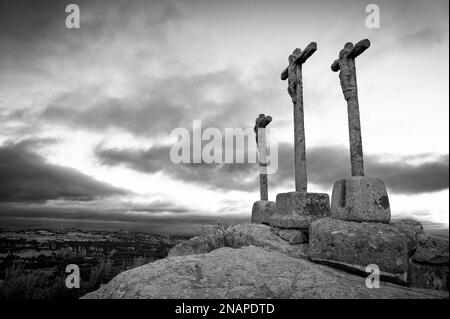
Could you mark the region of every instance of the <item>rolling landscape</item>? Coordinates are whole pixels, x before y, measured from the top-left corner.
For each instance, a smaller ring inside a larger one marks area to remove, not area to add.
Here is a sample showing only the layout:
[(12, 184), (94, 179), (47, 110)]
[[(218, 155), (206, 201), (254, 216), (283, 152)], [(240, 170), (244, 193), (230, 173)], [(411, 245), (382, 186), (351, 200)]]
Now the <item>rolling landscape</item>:
[[(0, 295), (2, 299), (14, 298), (65, 299), (77, 298), (85, 293), (96, 289), (102, 284), (106, 283), (119, 272), (145, 264), (152, 261), (166, 257), (169, 249), (187, 237), (152, 234), (143, 232), (112, 230), (84, 230), (72, 228), (66, 229), (0, 229)], [(79, 289), (69, 289), (65, 286), (66, 268), (70, 263), (79, 266), (81, 283)]]

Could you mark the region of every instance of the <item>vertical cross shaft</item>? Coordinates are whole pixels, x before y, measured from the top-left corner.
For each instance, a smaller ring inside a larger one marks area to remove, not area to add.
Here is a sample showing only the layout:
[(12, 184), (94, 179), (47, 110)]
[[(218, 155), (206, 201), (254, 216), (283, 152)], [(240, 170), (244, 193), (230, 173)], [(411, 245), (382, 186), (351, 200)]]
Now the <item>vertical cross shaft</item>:
[(260, 181), (260, 194), (261, 200), (268, 200), (268, 184), (267, 171), (266, 148), (266, 134), (265, 129), (259, 129), (258, 136), (258, 157), (259, 161)]
[(334, 72), (340, 71), (339, 77), (344, 96), (347, 102), (348, 114), (349, 136), (350, 146), (351, 168), (352, 176), (364, 176), (364, 167), (362, 141), (361, 130), (359, 106), (358, 97), (355, 58), (365, 51), (370, 45), (369, 40), (365, 39), (354, 45), (350, 42), (345, 44), (344, 49), (340, 51), (339, 59), (334, 61), (331, 68)]
[(289, 56), (289, 66), (282, 72), (281, 77), (282, 81), (288, 79), (289, 84), (288, 91), (292, 99), (294, 112), (294, 148), (295, 182), (295, 188), (296, 192), (307, 193), (307, 178), (306, 155), (305, 139), (304, 118), (303, 90), (302, 73), (302, 65), (317, 49), (317, 44), (312, 42), (302, 51), (298, 48), (294, 50), (293, 54)]
[(306, 149), (305, 142), (304, 117), (303, 92), (302, 73), (302, 65), (294, 65), (295, 79), (295, 95), (293, 107), (294, 111), (294, 146), (295, 184), (295, 191), (307, 193)]
[(356, 73), (354, 77), (355, 85), (355, 94), (348, 97), (347, 102), (348, 117), (349, 133), (350, 151), (351, 163), (351, 172), (352, 176), (364, 176), (364, 164), (363, 155), (362, 140), (360, 119), (359, 104), (357, 93), (356, 80)]
[(266, 131), (266, 127), (273, 119), (269, 116), (265, 116), (264, 114), (260, 114), (256, 120), (254, 130), (256, 134), (256, 139), (258, 151), (259, 172), (260, 178), (260, 194), (261, 200), (268, 200), (268, 189), (267, 166), (267, 150)]

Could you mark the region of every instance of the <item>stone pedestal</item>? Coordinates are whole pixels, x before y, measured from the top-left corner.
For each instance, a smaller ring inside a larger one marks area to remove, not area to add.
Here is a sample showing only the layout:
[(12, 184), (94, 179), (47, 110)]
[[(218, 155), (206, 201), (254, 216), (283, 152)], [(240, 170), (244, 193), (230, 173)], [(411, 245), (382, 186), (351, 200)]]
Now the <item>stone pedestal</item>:
[(331, 211), (331, 216), (342, 220), (362, 222), (376, 222), (389, 223), (391, 216), (389, 200), (385, 184), (380, 178), (359, 176), (345, 178), (337, 181), (334, 185), (332, 194)]
[(409, 261), (408, 254), (407, 239), (405, 235), (395, 227), (391, 225), (380, 223), (352, 222), (331, 218), (322, 218), (310, 224), (309, 241), (309, 247), (308, 256), (312, 261), (329, 265), (367, 276), (366, 269), (367, 266), (373, 264), (379, 267), (381, 278), (385, 280), (402, 283), (406, 283), (407, 279), (408, 261)]
[(264, 224), (269, 224), (269, 219), (275, 212), (276, 205), (275, 202), (265, 200), (261, 200), (255, 202), (252, 209), (251, 222), (251, 223)]
[(313, 193), (291, 192), (286, 193), (281, 193), (276, 196), (276, 213), (269, 220), (269, 224), (274, 227), (285, 228), (308, 229), (311, 222), (319, 218), (325, 217), (330, 215), (330, 207), (329, 196), (324, 193)]

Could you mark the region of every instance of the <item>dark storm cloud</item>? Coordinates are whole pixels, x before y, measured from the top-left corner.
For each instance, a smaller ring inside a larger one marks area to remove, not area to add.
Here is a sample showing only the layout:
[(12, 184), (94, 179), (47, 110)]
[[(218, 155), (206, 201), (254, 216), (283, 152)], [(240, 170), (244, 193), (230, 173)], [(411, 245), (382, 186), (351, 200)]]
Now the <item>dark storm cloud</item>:
[(126, 191), (98, 181), (73, 169), (48, 163), (42, 156), (33, 151), (33, 148), (38, 147), (40, 143), (47, 143), (50, 141), (34, 140), (30, 140), (17, 143), (6, 143), (0, 147), (0, 202), (38, 202), (61, 199), (84, 201), (89, 201), (97, 198), (130, 193)]
[[(258, 173), (256, 164), (173, 164), (169, 157), (171, 146), (158, 146), (145, 150), (113, 149), (97, 149), (96, 155), (104, 165), (122, 165), (135, 170), (146, 173), (162, 172), (176, 179), (188, 182), (197, 183), (214, 188), (229, 190), (235, 189), (247, 191), (254, 191), (258, 189)], [(441, 156), (433, 160), (429, 160), (416, 165), (408, 163), (414, 159), (425, 158), (425, 153), (417, 157), (409, 156), (393, 161), (385, 161), (382, 156), (365, 155), (366, 175), (380, 177), (384, 180), (391, 192), (399, 194), (411, 194), (431, 192), (443, 190), (449, 188), (449, 155)], [(349, 153), (344, 147), (317, 147), (309, 150), (307, 154), (308, 166), (308, 178), (309, 182), (329, 189), (336, 180), (349, 175)], [(270, 186), (281, 186), (292, 187), (294, 174), (293, 163), (293, 148), (285, 143), (281, 143), (278, 150), (278, 171), (274, 174), (269, 176)]]
[[(182, 37), (183, 10), (176, 4), (169, 1), (78, 1), (81, 12), (81, 29), (69, 31), (64, 24), (66, 14), (64, 10), (69, 1), (29, 1), (0, 1), (2, 6), (0, 22), (3, 30), (0, 37), (0, 68), (4, 67), (13, 74), (21, 74), (30, 81), (35, 76), (33, 83), (39, 83), (41, 79), (58, 78), (66, 72), (66, 77), (73, 77), (73, 81), (55, 83), (55, 88), (61, 84), (57, 91), (52, 93), (42, 106), (21, 108), (9, 105), (5, 121), (21, 121), (36, 129), (46, 124), (53, 124), (102, 132), (106, 129), (119, 129), (148, 137), (157, 137), (167, 134), (176, 127), (191, 127), (193, 119), (201, 119), (204, 125), (218, 127), (238, 127), (256, 116), (254, 110), (264, 105), (274, 105), (275, 88), (261, 87), (254, 89), (242, 80), (240, 72), (232, 69), (214, 70), (200, 75), (182, 71), (185, 66), (183, 57), (170, 39), (174, 30)], [(108, 95), (105, 91), (110, 83), (95, 84), (89, 80), (98, 64), (100, 70), (110, 71), (124, 77), (127, 89), (120, 97)], [(152, 71), (166, 66), (172, 71), (161, 74)], [(172, 72), (178, 66), (181, 72)], [(217, 94), (223, 98), (214, 99)], [(267, 78), (277, 78), (273, 75)]]
[(14, 1), (0, 0), (0, 39), (5, 40), (14, 40), (17, 42), (21, 40), (29, 40), (33, 41), (41, 39), (46, 36), (54, 35), (55, 23), (59, 21), (65, 22), (65, 6), (72, 2), (68, 1), (49, 0), (35, 1), (29, 1), (20, 0)]
[[(133, 22), (133, 18), (138, 18), (147, 29), (138, 31), (139, 36), (144, 35), (140, 32), (150, 32), (156, 28), (182, 16), (176, 4), (168, 1), (153, 0), (149, 1), (143, 0), (116, 1), (110, 0), (77, 0), (76, 2), (68, 0), (17, 0), (13, 1), (5, 0), (0, 0), (0, 43), (10, 45), (3, 47), (0, 55), (8, 55), (12, 53), (17, 57), (40, 58), (37, 53), (54, 54), (63, 54), (77, 49), (83, 40), (90, 37), (99, 40), (99, 36), (107, 37), (114, 36), (115, 32), (122, 31)], [(66, 27), (65, 22), (68, 13), (65, 12), (66, 6), (73, 3), (77, 4), (80, 9), (80, 23), (82, 27), (74, 32), (69, 31)], [(20, 47), (33, 49), (31, 52), (15, 50)], [(48, 44), (53, 44), (59, 48), (48, 47)]]
[(249, 221), (249, 215), (243, 216), (217, 215), (202, 215), (194, 211), (187, 213), (179, 214), (177, 207), (171, 208), (169, 206), (165, 212), (174, 212), (177, 214), (156, 214), (152, 211), (148, 214), (137, 213), (139, 214), (127, 213), (125, 215), (123, 210), (115, 209), (108, 209), (96, 210), (88, 208), (80, 208), (79, 206), (69, 207), (51, 207), (40, 205), (18, 205), (4, 204), (0, 203), (0, 225), (40, 225), (40, 227), (49, 227), (49, 225), (62, 225), (68, 227), (92, 228), (96, 229), (100, 228), (125, 229), (160, 233), (183, 234), (193, 234), (203, 232), (205, 227), (210, 227), (219, 224), (237, 224)]
[[(2, 208), (0, 217), (48, 218), (55, 218), (89, 220), (127, 222), (148, 222), (159, 223), (172, 221), (177, 223), (185, 221), (189, 221), (193, 222), (198, 221), (213, 222), (222, 218), (219, 216), (203, 216), (194, 212), (189, 214), (175, 214), (167, 215), (153, 214), (152, 210), (149, 214), (134, 214), (130, 213), (124, 214), (123, 210), (110, 209), (94, 210), (89, 208), (71, 207), (52, 207), (35, 205), (23, 206), (17, 206), (7, 204), (0, 206)], [(171, 212), (170, 207), (164, 212)]]
[[(394, 161), (387, 161), (382, 156), (367, 154), (365, 156), (365, 169), (366, 175), (380, 177), (384, 180), (391, 192), (399, 194), (411, 194), (433, 192), (448, 189), (449, 185), (449, 158), (448, 154), (421, 163), (416, 165), (408, 163), (415, 159), (422, 159), (430, 156), (430, 154), (422, 154), (415, 156), (409, 156), (401, 157)], [(328, 188), (338, 179), (350, 175), (350, 159), (348, 150), (342, 147), (316, 147), (307, 151), (308, 178), (309, 182)], [(273, 176), (276, 181), (280, 183), (293, 176), (293, 161), (287, 161), (282, 159), (293, 159), (293, 149), (290, 145), (284, 144), (279, 145), (279, 156), (280, 160), (278, 173)]]
[(413, 194), (418, 193), (438, 191), (449, 188), (449, 154), (438, 157), (435, 160), (416, 165), (400, 162), (387, 163), (383, 162), (381, 157), (368, 158), (371, 160), (367, 163), (367, 171), (370, 175), (383, 177), (389, 188), (391, 188), (394, 192), (409, 193)]
[[(219, 128), (248, 126), (249, 119), (253, 119), (257, 114), (258, 105), (263, 105), (269, 103), (275, 94), (273, 89), (264, 88), (256, 89), (249, 88), (239, 77), (239, 72), (225, 69), (208, 73), (188, 76), (178, 75), (156, 80), (146, 77), (136, 76), (134, 92), (123, 98), (110, 98), (103, 96), (97, 88), (87, 87), (83, 91), (69, 92), (54, 98), (40, 116), (41, 120), (98, 131), (107, 128), (119, 128), (135, 134), (150, 136), (161, 134), (168, 134), (175, 128), (179, 127), (190, 128), (194, 119), (201, 119), (203, 127), (215, 127)], [(224, 100), (215, 100), (210, 95), (225, 95)]]
[(0, 0), (0, 48), (0, 69), (9, 71), (11, 76), (22, 72), (32, 76), (39, 76), (48, 75), (49, 71), (46, 68), (46, 61), (51, 61), (52, 63), (78, 51), (79, 47), (74, 43), (79, 43), (82, 36), (80, 33), (74, 33), (67, 37), (68, 30), (65, 26), (65, 19), (67, 15), (65, 12), (66, 5), (70, 4), (70, 1), (47, 0), (39, 1), (28, 1), (20, 0), (16, 1)]

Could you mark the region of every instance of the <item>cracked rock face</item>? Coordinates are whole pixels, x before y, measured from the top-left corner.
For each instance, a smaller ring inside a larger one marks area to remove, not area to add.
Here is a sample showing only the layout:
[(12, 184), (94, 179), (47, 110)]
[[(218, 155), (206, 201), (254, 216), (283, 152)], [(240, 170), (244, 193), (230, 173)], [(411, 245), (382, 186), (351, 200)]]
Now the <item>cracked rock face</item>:
[(423, 227), (421, 223), (413, 219), (404, 219), (400, 220), (392, 221), (391, 225), (395, 227), (405, 235), (407, 239), (407, 244), (410, 257), (414, 253), (418, 246), (420, 238), (424, 233)]
[(365, 278), (360, 277), (321, 265), (314, 264), (307, 260), (289, 256), (281, 252), (253, 246), (249, 246), (238, 249), (228, 248), (221, 248), (206, 254), (172, 257), (160, 260), (122, 273), (96, 291), (82, 297), (87, 299), (106, 298), (378, 298), (446, 298), (448, 294), (430, 290), (412, 289), (382, 282), (380, 289), (370, 289), (365, 287)]
[(309, 236), (307, 231), (306, 230), (294, 229), (285, 229), (276, 227), (272, 227), (272, 231), (276, 234), (281, 238), (289, 242), (289, 243), (294, 245), (299, 244), (307, 243), (308, 241)]

